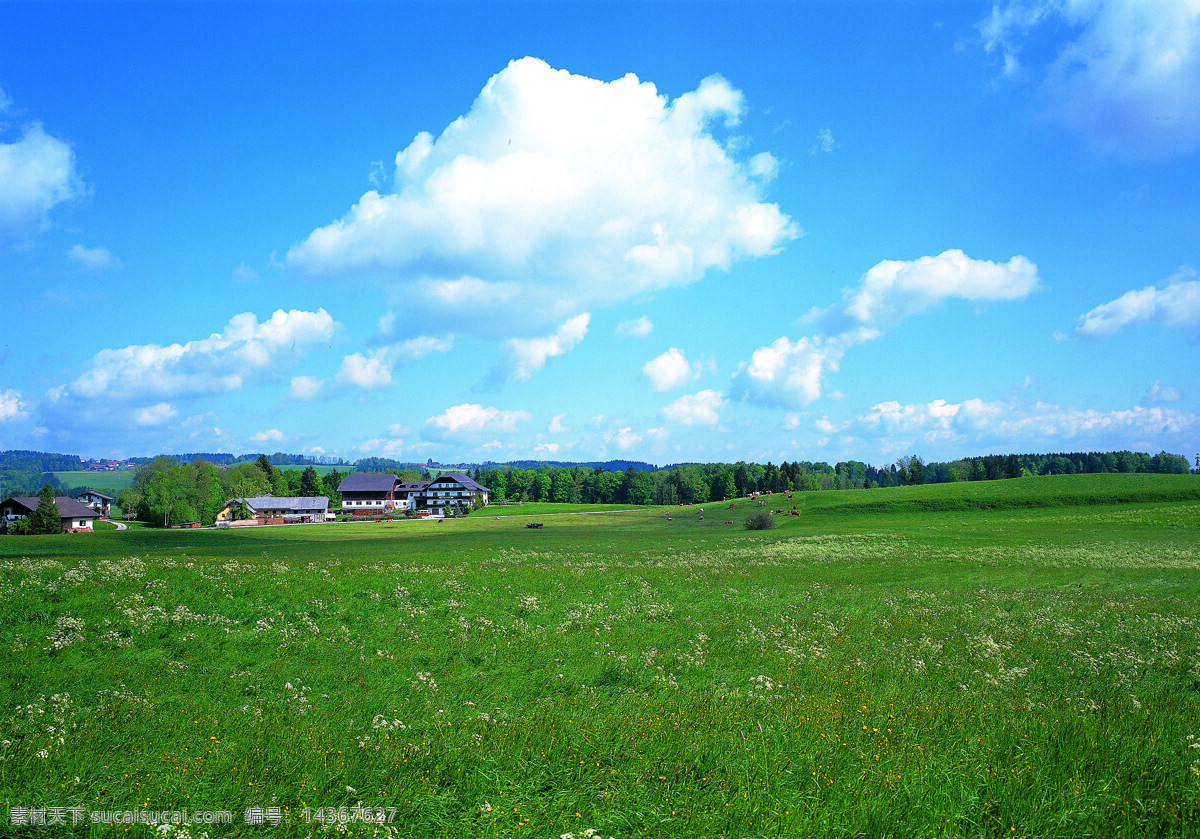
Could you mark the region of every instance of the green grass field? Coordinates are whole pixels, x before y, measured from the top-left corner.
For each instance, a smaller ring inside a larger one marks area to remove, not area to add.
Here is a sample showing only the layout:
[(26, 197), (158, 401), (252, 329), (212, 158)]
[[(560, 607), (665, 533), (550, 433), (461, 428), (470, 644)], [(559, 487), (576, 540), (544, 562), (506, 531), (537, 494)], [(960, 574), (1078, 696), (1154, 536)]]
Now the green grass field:
[[(741, 527), (754, 502), (666, 508), (560, 516), (566, 507), (532, 510), (545, 527), (528, 530), (526, 509), (493, 507), (466, 520), (338, 524), (217, 531), (133, 531), (0, 539), (0, 729), (0, 793), (13, 835), (151, 835), (138, 826), (12, 827), (13, 808), (231, 811), (233, 824), (161, 831), (175, 837), (356, 835), (442, 837), (779, 837), (783, 836), (1012, 837), (1195, 836), (1200, 826), (1200, 477), (1106, 475), (767, 497), (768, 507), (799, 510), (765, 532)], [(247, 825), (247, 807), (276, 820), (279, 824)]]
[(131, 484), (134, 474), (133, 470), (124, 470), (120, 471), (61, 471), (53, 473), (64, 485), (76, 488), (87, 488), (95, 490), (115, 498), (120, 491)]

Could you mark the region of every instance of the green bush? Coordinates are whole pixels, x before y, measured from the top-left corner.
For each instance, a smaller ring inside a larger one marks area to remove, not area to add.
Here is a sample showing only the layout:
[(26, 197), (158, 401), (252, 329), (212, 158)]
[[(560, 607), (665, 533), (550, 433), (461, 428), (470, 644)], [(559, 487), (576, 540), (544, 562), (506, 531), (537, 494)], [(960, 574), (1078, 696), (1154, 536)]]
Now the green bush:
[(745, 524), (745, 528), (749, 530), (764, 530), (773, 528), (775, 524), (774, 517), (766, 510), (760, 510), (747, 517)]

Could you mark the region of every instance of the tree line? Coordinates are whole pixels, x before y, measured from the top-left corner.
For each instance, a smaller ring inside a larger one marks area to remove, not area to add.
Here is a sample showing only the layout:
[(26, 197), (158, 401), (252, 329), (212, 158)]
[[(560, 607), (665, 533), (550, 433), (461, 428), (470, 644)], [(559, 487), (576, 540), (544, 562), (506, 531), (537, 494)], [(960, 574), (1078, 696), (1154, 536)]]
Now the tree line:
[(619, 473), (596, 466), (553, 466), (544, 464), (525, 468), (508, 464), (472, 469), (472, 478), (489, 488), (491, 500), (545, 501), (559, 503), (619, 503), (650, 504), (709, 503), (766, 491), (776, 492), (860, 489), (965, 481), (1013, 479), (1025, 476), (1111, 472), (1181, 474), (1200, 470), (1200, 454), (1192, 471), (1185, 457), (1164, 452), (1154, 455), (1124, 451), (1103, 453), (1091, 452), (982, 456), (946, 462), (927, 462), (917, 455), (907, 456), (880, 468), (855, 459), (830, 465), (824, 462), (797, 461), (774, 464), (739, 463), (677, 464), (652, 471), (640, 470), (631, 465)]

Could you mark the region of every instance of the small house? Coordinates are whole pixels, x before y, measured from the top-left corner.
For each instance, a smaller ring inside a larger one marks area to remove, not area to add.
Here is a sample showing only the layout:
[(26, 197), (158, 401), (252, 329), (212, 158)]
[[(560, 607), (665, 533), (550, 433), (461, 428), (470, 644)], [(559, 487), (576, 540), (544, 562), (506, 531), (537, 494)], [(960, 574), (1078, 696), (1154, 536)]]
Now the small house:
[[(94, 510), (67, 496), (57, 496), (54, 500), (60, 519), (62, 532), (94, 532), (93, 523), (100, 515)], [(11, 497), (0, 504), (0, 529), (6, 530), (10, 524), (31, 514), (37, 509), (40, 501), (38, 495), (28, 497)]]
[(91, 508), (104, 518), (108, 518), (110, 514), (111, 505), (114, 499), (95, 490), (89, 489), (78, 495), (76, 499), (79, 503)]

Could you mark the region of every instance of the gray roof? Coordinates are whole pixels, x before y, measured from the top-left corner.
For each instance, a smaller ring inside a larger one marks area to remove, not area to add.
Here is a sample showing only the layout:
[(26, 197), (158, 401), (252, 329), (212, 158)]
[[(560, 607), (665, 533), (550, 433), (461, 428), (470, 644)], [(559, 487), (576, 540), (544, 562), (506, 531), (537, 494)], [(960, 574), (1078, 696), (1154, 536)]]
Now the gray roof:
[(448, 472), (439, 476), (434, 482), (446, 479), (451, 479), (471, 490), (489, 492), (489, 490), (464, 473), (452, 472)]
[(252, 510), (277, 509), (323, 511), (328, 510), (328, 500), (327, 496), (307, 497), (289, 497), (259, 496), (233, 499), (231, 503), (245, 502)]
[(342, 480), (337, 489), (338, 492), (355, 491), (391, 491), (400, 480), (397, 476), (389, 473), (352, 473)]

